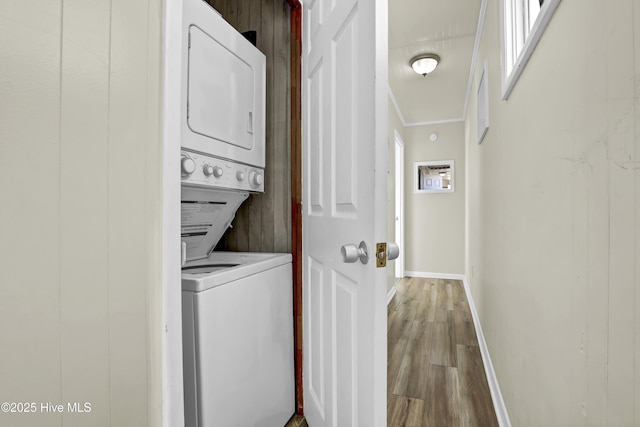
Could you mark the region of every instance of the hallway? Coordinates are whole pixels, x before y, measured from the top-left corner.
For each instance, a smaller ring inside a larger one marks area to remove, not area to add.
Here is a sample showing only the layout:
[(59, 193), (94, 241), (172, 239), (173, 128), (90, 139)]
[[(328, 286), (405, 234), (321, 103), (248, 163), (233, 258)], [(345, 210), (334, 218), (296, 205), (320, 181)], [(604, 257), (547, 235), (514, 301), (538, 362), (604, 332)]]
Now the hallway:
[(387, 422), (389, 427), (412, 426), (498, 426), (485, 374), (471, 314), (462, 283), (456, 280), (413, 278), (404, 278), (397, 284), (397, 291), (388, 308), (388, 341)]

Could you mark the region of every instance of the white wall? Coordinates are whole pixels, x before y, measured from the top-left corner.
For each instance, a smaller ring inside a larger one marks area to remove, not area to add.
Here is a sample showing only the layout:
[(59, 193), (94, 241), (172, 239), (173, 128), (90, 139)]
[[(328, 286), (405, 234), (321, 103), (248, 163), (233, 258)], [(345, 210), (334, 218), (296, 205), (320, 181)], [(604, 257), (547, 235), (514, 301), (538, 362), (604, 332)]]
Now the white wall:
[[(36, 414), (0, 414), (0, 424), (16, 426), (51, 425), (80, 426), (161, 426), (160, 305), (161, 297), (161, 200), (160, 79), (161, 1), (3, 0), (0, 14), (0, 218), (0, 402), (37, 402)], [(90, 402), (90, 414), (41, 414), (39, 403)]]
[[(464, 241), (465, 189), (464, 122), (455, 122), (444, 124), (410, 127), (405, 128), (405, 193), (406, 271), (447, 274), (464, 274)], [(455, 176), (453, 193), (414, 193), (414, 162), (454, 160)], [(430, 133), (436, 133), (439, 138), (434, 142), (429, 140)]]
[(589, 425), (627, 426), (640, 424), (640, 196), (640, 8), (637, 1), (562, 1), (508, 101), (501, 101), (498, 9), (498, 0), (489, 0), (472, 93), (476, 92), (483, 61), (489, 61), (490, 128), (481, 146), (476, 144), (475, 97), (471, 99), (466, 128), (468, 171), (468, 255), (466, 272), (511, 421), (514, 426)]

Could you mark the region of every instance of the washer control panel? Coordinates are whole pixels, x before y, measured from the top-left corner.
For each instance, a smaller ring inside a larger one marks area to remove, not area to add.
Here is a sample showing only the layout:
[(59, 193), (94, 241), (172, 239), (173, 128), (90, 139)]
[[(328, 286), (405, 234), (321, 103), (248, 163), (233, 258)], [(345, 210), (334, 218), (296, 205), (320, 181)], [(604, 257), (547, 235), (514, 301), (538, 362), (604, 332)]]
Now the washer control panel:
[(220, 188), (234, 189), (258, 192), (264, 192), (264, 169), (253, 167), (210, 156), (190, 152), (181, 150), (181, 177), (182, 183), (196, 185)]

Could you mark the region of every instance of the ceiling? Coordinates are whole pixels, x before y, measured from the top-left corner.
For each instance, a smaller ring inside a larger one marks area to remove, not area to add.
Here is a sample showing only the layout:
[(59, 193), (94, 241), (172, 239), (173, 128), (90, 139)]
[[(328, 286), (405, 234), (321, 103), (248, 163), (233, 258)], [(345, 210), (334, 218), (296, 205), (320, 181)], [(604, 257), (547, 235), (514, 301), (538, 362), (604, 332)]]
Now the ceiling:
[[(405, 124), (446, 121), (463, 118), (465, 101), (480, 9), (481, 0), (389, 0), (389, 85)], [(424, 77), (415, 73), (409, 63), (410, 59), (421, 53), (436, 53), (442, 60), (434, 72)]]

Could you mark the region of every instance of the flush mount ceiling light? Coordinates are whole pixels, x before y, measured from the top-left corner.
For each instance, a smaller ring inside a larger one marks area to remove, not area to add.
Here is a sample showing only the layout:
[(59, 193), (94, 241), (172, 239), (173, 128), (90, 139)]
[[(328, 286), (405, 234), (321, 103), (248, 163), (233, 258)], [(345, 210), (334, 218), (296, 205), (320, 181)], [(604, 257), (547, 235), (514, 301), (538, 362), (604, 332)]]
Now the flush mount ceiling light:
[(440, 61), (440, 57), (438, 55), (429, 53), (431, 54), (425, 54), (419, 55), (410, 60), (410, 64), (415, 72), (424, 76), (434, 71)]

